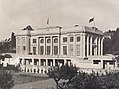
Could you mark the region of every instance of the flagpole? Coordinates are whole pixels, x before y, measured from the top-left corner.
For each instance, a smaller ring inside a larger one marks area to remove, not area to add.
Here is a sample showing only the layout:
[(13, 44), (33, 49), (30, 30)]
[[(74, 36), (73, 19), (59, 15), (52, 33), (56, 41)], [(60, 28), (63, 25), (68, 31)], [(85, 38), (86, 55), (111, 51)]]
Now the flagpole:
[(47, 19), (47, 31), (49, 31), (49, 16)]

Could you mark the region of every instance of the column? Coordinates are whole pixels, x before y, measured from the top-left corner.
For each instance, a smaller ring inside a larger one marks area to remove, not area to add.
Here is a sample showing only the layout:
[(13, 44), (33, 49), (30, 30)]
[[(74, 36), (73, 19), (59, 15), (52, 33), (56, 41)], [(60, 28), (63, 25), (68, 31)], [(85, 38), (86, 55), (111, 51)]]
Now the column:
[(34, 65), (34, 59), (32, 59), (32, 65)]
[(74, 35), (74, 44), (73, 49), (74, 57), (76, 54), (76, 37), (78, 36)]
[(25, 61), (26, 60), (22, 59), (22, 65), (25, 65)]
[(101, 41), (101, 57), (103, 54), (103, 39), (105, 38), (102, 38)]
[(89, 36), (87, 34), (87, 58), (89, 55)]
[(46, 38), (44, 36), (43, 40), (44, 38), (44, 51), (43, 55), (46, 55)]
[(90, 56), (92, 56), (92, 36), (90, 36)]
[(97, 56), (97, 36), (95, 39), (95, 46), (96, 46), (94, 50), (94, 55)]
[(84, 57), (85, 57), (85, 34), (83, 32), (81, 35), (81, 48), (80, 46), (81, 50), (81, 56)]
[(70, 34), (67, 34), (67, 55), (70, 55), (70, 51), (69, 53), (70, 50), (69, 48), (70, 46), (69, 47), (70, 39)]
[(49, 51), (51, 51), (50, 55), (53, 55), (53, 37), (52, 36), (50, 37), (51, 41), (51, 50)]
[(98, 54), (100, 57), (100, 42), (101, 38), (99, 36), (98, 41)]
[(37, 38), (36, 41), (37, 39), (36, 46), (36, 54), (39, 55), (39, 38), (37, 36)]
[(39, 66), (41, 66), (41, 60), (39, 58)]
[(60, 35), (58, 38), (58, 55), (62, 54), (60, 52), (61, 48), (60, 41)]
[(103, 60), (101, 60), (100, 64), (100, 68), (103, 69)]
[(55, 59), (53, 59), (53, 66), (55, 66)]
[(64, 59), (64, 65), (68, 62), (66, 61), (68, 60)]

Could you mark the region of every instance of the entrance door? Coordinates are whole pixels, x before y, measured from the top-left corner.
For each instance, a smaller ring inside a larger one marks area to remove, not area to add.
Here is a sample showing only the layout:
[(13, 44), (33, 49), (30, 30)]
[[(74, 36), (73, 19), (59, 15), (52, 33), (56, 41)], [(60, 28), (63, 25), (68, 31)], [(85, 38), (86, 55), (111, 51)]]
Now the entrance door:
[(106, 65), (106, 61), (103, 61), (103, 69), (105, 69)]

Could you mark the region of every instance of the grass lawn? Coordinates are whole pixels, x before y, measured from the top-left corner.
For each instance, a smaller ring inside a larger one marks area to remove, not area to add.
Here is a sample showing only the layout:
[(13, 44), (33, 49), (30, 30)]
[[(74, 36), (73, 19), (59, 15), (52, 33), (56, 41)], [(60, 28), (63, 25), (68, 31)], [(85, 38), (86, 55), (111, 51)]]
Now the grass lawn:
[(12, 68), (8, 69), (5, 69), (11, 71), (12, 76), (13, 75), (14, 84), (15, 84), (13, 88), (14, 89), (57, 89), (55, 87), (56, 85), (54, 80), (49, 78), (47, 75), (40, 74), (34, 73), (25, 73), (12, 70), (10, 69)]
[(15, 85), (19, 84), (23, 84), (37, 81), (45, 80), (50, 79), (46, 76), (42, 75), (38, 74), (40, 75), (36, 74), (38, 75), (33, 74), (23, 73), (18, 73), (12, 72), (13, 76), (14, 83)]
[(33, 74), (23, 73), (14, 73), (13, 76), (15, 87), (14, 85), (13, 89), (57, 89), (55, 87), (56, 85), (54, 80), (49, 78), (47, 77), (49, 76), (39, 74), (35, 74), (31, 73)]

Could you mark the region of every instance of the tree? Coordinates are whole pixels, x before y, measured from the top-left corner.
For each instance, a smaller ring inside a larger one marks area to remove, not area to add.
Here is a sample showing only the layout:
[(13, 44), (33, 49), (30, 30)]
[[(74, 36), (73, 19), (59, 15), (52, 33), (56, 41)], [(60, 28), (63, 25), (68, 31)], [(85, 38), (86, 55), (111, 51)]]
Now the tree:
[(7, 71), (3, 69), (0, 69), (0, 85), (1, 89), (12, 89), (12, 88), (14, 85), (14, 80), (12, 79), (12, 75), (10, 71)]
[(77, 75), (77, 70), (79, 69), (76, 66), (73, 66), (73, 64), (70, 64), (70, 65), (67, 63), (65, 65), (62, 65), (62, 66), (55, 66), (55, 67), (52, 67), (49, 69), (49, 71), (48, 71), (48, 75), (50, 78), (53, 78), (55, 80), (56, 83), (57, 89), (64, 87), (64, 84), (63, 84), (64, 82), (63, 83), (60, 83), (60, 85), (63, 85), (63, 86), (59, 86), (59, 82), (62, 79), (62, 80), (67, 80), (66, 85), (67, 85), (67, 83), (70, 83), (71, 79), (75, 76)]
[(60, 89), (58, 88), (59, 84), (58, 83), (61, 78), (62, 78), (62, 73), (61, 75), (62, 71), (61, 73), (61, 67), (60, 66), (57, 66), (49, 68), (47, 75), (51, 78), (53, 78), (55, 80), (57, 89)]
[(73, 77), (77, 75), (78, 68), (72, 64), (69, 65), (67, 62), (65, 65), (61, 66), (61, 70), (62, 74), (61, 72), (62, 76), (62, 79), (67, 80), (69, 81), (66, 83), (69, 83)]
[(104, 39), (104, 47), (103, 45), (104, 50), (103, 48), (104, 54), (107, 54), (111, 53), (111, 47), (112, 43), (111, 45), (111, 39), (107, 38)]

